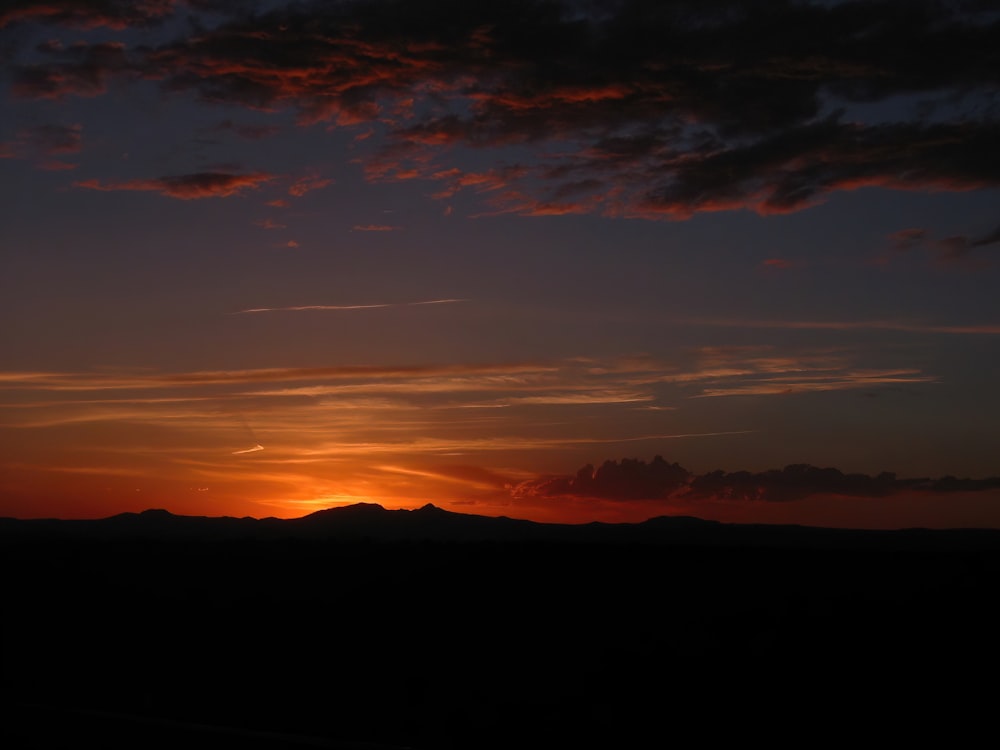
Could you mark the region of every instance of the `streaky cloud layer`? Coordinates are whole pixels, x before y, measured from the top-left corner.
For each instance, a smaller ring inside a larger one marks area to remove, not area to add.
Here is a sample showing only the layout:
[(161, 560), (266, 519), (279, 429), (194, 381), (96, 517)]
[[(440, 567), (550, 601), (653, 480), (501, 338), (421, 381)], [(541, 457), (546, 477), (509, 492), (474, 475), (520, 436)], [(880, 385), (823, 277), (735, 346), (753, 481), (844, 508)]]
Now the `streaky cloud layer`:
[(251, 308), (238, 311), (234, 314), (273, 312), (346, 311), (406, 307), (460, 303), (470, 301), (466, 299), (452, 298), (412, 302), (394, 303), (383, 303), (348, 305), (312, 305), (277, 307)]

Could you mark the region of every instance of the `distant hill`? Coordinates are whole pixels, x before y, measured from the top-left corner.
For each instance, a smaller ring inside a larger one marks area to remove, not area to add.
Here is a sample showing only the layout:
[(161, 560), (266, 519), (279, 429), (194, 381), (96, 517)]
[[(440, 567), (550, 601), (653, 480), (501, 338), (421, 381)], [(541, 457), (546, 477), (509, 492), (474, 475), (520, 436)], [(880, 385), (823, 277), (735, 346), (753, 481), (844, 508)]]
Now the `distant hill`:
[(842, 548), (877, 547), (1000, 547), (1000, 531), (975, 529), (940, 530), (910, 529), (893, 531), (832, 529), (787, 525), (728, 524), (683, 516), (659, 516), (640, 523), (559, 524), (450, 512), (429, 504), (415, 510), (389, 510), (377, 504), (361, 503), (323, 510), (296, 519), (184, 516), (153, 508), (140, 513), (125, 513), (99, 520), (20, 519), (0, 518), (0, 539), (13, 540), (50, 539), (145, 539), (184, 540), (282, 539), (465, 542), (667, 543), (671, 544)]

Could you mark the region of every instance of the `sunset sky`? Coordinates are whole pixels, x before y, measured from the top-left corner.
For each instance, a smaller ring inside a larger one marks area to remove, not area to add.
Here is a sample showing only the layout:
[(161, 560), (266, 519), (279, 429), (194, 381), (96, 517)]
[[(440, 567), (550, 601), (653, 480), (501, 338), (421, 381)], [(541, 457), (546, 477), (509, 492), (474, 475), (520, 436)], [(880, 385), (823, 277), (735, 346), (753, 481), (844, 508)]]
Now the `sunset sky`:
[(447, 0), (308, 2), (205, 0), (16, 0), (0, 5), (0, 315), (0, 516), (91, 518), (156, 507), (183, 514), (294, 517), (346, 503), (364, 502), (556, 521), (636, 521), (670, 512), (724, 520), (871, 527), (1000, 525), (1000, 228), (1000, 3), (983, 0), (787, 1), (515, 0), (487, 3)]

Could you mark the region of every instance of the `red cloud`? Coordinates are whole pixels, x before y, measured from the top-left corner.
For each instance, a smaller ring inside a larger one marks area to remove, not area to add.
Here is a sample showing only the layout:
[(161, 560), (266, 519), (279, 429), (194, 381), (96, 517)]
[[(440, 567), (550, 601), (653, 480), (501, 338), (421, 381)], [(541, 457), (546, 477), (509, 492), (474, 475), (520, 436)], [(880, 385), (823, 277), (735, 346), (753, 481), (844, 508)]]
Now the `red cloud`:
[[(0, 158), (16, 158), (49, 157), (78, 153), (82, 148), (82, 126), (78, 124), (72, 125), (44, 125), (21, 129), (14, 141), (0, 144)], [(42, 169), (53, 170), (73, 169), (77, 166), (57, 159), (45, 158), (37, 165)]]
[(44, 170), (51, 171), (66, 171), (75, 169), (79, 166), (78, 164), (57, 160), (49, 160), (40, 163), (36, 166)]
[(299, 198), (309, 192), (323, 188), (333, 183), (332, 179), (317, 177), (319, 176), (310, 176), (297, 179), (288, 189), (288, 193)]
[(254, 222), (255, 225), (265, 229), (282, 229), (286, 228), (286, 225), (275, 221), (269, 218), (261, 220), (258, 220)]
[(795, 263), (786, 259), (776, 258), (772, 258), (763, 260), (761, 264), (768, 268), (779, 269), (783, 270), (790, 269), (795, 267)]
[(104, 27), (120, 30), (131, 26), (146, 25), (159, 21), (173, 13), (175, 9), (175, 0), (143, 0), (139, 3), (132, 0), (47, 0), (40, 2), (21, 2), (14, 0), (6, 4), (13, 6), (0, 11), (0, 28), (16, 22), (44, 22), (89, 29)]
[(376, 225), (370, 224), (368, 225), (356, 225), (351, 228), (355, 231), (376, 232), (396, 231), (399, 227), (388, 225)]
[(261, 183), (274, 179), (274, 175), (263, 173), (237, 174), (207, 172), (150, 179), (103, 183), (95, 179), (73, 183), (78, 187), (102, 191), (151, 191), (183, 200), (217, 197), (226, 197), (240, 194), (246, 190), (257, 188)]

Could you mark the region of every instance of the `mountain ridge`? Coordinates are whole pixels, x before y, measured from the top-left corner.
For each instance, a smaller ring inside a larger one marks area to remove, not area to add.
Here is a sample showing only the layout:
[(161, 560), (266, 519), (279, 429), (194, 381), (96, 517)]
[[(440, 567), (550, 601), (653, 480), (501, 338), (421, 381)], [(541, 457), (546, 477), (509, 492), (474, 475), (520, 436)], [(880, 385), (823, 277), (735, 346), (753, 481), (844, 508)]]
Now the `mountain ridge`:
[(733, 524), (687, 516), (656, 516), (641, 522), (617, 523), (595, 522), (580, 524), (549, 523), (499, 516), (487, 516), (449, 511), (429, 503), (415, 509), (388, 509), (377, 503), (357, 503), (319, 510), (293, 519), (180, 515), (161, 508), (122, 513), (101, 519), (76, 520), (0, 518), (0, 538), (11, 540), (50, 538), (87, 539), (195, 539), (203, 541), (249, 539), (303, 539), (341, 541), (530, 542), (636, 543), (798, 547), (945, 546), (1000, 548), (1000, 530), (968, 529), (913, 529), (885, 530), (843, 529), (791, 525)]

